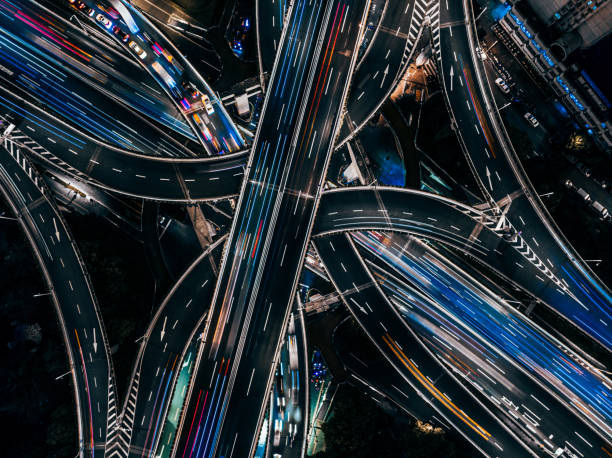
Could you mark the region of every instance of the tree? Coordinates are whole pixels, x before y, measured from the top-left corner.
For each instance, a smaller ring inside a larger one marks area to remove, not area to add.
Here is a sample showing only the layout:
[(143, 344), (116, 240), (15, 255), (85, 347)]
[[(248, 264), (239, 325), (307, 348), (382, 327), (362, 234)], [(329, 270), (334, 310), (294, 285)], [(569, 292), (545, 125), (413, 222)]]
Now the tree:
[(375, 457), (386, 458), (452, 458), (457, 456), (454, 444), (448, 440), (441, 429), (432, 427), (421, 422), (399, 422), (390, 415), (386, 413), (370, 398), (361, 393), (358, 389), (348, 385), (341, 385), (334, 399), (331, 418), (321, 427), (325, 436), (326, 450), (315, 455), (318, 458), (341, 458), (345, 457), (358, 458)]

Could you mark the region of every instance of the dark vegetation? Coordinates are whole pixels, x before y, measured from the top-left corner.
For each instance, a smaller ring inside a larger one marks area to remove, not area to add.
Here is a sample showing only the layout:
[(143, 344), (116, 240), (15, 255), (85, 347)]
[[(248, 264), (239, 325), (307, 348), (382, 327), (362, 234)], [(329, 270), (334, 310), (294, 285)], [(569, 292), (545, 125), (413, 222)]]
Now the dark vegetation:
[[(382, 113), (385, 118), (398, 139), (400, 148), (400, 153), (404, 165), (405, 173), (405, 178), (404, 187), (419, 189), (420, 185), (419, 164), (420, 155), (416, 149), (414, 140), (416, 124), (409, 124), (399, 108), (394, 102), (389, 99), (382, 105)], [(405, 111), (414, 115), (418, 113), (419, 107), (418, 103), (405, 96), (401, 102)]]
[[(387, 404), (385, 410), (361, 389), (345, 382), (340, 384), (333, 401), (331, 413), (328, 414), (328, 421), (321, 426), (325, 439), (326, 451), (315, 454), (314, 458), (372, 457), (383, 458), (442, 457), (449, 458), (470, 456), (472, 452), (469, 444), (459, 437), (413, 419), (393, 405)], [(373, 373), (385, 373), (393, 370), (372, 343), (355, 320), (351, 319), (339, 323), (346, 314), (345, 309), (339, 309), (326, 319), (324, 313), (320, 319), (326, 321), (327, 334), (334, 332), (333, 349), (328, 349), (324, 354), (332, 375), (338, 380), (328, 358), (330, 352), (345, 361), (358, 355), (359, 360), (364, 362)], [(311, 330), (309, 329), (309, 343), (311, 343)]]
[(419, 132), (416, 141), (419, 147), (433, 159), (442, 169), (451, 174), (454, 179), (475, 194), (480, 194), (478, 187), (474, 179), (456, 136), (451, 127), (449, 116), (444, 103), (442, 92), (435, 93), (425, 102), (421, 115)]
[(339, 387), (333, 402), (333, 415), (322, 427), (325, 436), (326, 450), (315, 454), (314, 458), (368, 458), (372, 457), (383, 458), (448, 458), (468, 456), (458, 452), (454, 443), (447, 439), (447, 435), (439, 429), (427, 431), (416, 421), (410, 421), (403, 417), (395, 418), (383, 411), (373, 400), (351, 385), (344, 384)]
[(114, 226), (101, 218), (94, 216), (84, 216), (70, 213), (66, 218), (90, 275), (106, 329), (111, 349), (117, 380), (119, 396), (123, 396), (131, 375), (131, 371), (138, 345), (135, 341), (144, 334), (146, 327), (152, 316), (154, 287), (152, 277), (147, 263), (142, 245), (127, 236)]
[[(32, 297), (47, 290), (42, 274), (32, 253), (30, 245), (16, 221), (0, 220), (0, 333), (2, 340), (0, 347), (0, 391), (4, 395), (0, 412), (0, 423), (3, 429), (2, 451), (0, 455), (14, 458), (59, 457), (73, 456), (77, 449), (77, 428), (73, 394), (70, 376), (54, 380), (69, 369), (62, 336), (54, 305), (48, 296)], [(6, 211), (5, 216), (11, 216), (10, 210), (0, 201), (0, 211)]]
[[(205, 37), (219, 55), (224, 70), (219, 79), (215, 81), (215, 88), (219, 91), (227, 90), (234, 84), (257, 74), (257, 67), (255, 62), (246, 62), (236, 57), (231, 50), (226, 35), (226, 30), (234, 10), (235, 2), (222, 0), (205, 1), (197, 0), (175, 0), (175, 4), (179, 5), (184, 11), (208, 29)], [(251, 38), (255, 34), (254, 25), (249, 33)], [(250, 18), (253, 25), (255, 21), (253, 7), (253, 14)]]

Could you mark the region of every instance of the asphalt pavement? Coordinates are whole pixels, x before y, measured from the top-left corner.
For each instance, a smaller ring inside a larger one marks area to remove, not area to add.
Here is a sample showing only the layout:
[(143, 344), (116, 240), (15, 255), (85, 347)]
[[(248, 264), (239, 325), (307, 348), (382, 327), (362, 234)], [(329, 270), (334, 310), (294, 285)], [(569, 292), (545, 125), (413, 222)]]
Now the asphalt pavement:
[(470, 165), (480, 184), (481, 190), (509, 227), (522, 239), (525, 249), (529, 249), (531, 261), (541, 272), (538, 276), (556, 283), (556, 288), (545, 289), (539, 297), (543, 302), (607, 348), (612, 348), (612, 338), (609, 333), (610, 317), (612, 313), (612, 296), (606, 287), (598, 280), (564, 238), (543, 206), (525, 174), (503, 130), (503, 124), (499, 119), (484, 68), (476, 50), (477, 44), (470, 16), (472, 11), (462, 2), (463, 12), (455, 5), (445, 13), (446, 21), (440, 23), (440, 72), (451, 111), (451, 115)]
[(246, 456), (254, 449), (265, 406), (281, 335), (288, 318), (288, 313), (313, 219), (314, 211), (354, 60), (354, 51), (366, 2), (301, 2), (293, 3), (272, 76), (245, 181), (237, 209), (206, 331), (205, 341), (200, 352), (198, 376), (192, 387), (192, 401), (183, 418), (195, 418), (197, 399), (211, 392), (210, 407), (213, 413), (203, 426), (200, 434), (191, 435), (183, 429), (178, 451), (197, 449), (199, 454), (215, 453), (226, 456)]
[[(24, 155), (4, 138), (0, 147), (0, 190), (15, 213), (33, 249), (41, 268), (55, 306), (65, 343), (76, 402), (79, 433), (79, 452), (91, 456), (104, 457), (107, 442), (117, 418), (115, 384), (112, 362), (106, 334), (93, 290), (75, 242), (54, 203), (50, 192)], [(2, 133), (8, 127), (3, 124)]]
[(537, 456), (530, 452), (523, 437), (519, 437), (499, 421), (493, 413), (467, 391), (459, 380), (438, 363), (435, 357), (423, 347), (414, 334), (404, 323), (382, 292), (362, 261), (348, 235), (338, 234), (329, 236), (316, 242), (317, 250), (336, 288), (354, 317), (385, 358), (391, 363), (397, 372), (437, 413), (442, 421), (456, 429), (484, 456)]

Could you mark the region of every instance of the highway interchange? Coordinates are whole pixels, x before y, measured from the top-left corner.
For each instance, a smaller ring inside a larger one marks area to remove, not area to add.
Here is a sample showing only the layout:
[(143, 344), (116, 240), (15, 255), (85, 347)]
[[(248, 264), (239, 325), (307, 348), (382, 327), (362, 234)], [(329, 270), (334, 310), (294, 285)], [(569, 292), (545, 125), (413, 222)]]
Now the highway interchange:
[[(277, 371), (288, 363), (283, 349), (292, 337), (304, 347), (301, 312), (292, 307), (311, 240), (323, 268), (348, 310), (380, 352), (393, 383), (370, 381), (408, 412), (424, 412), (434, 422), (458, 432), (484, 456), (612, 456), (612, 396), (609, 378), (599, 365), (542, 330), (475, 279), (413, 237), (453, 246), (550, 308), (607, 349), (612, 351), (612, 296), (563, 237), (526, 177), (501, 122), (479, 57), (470, 2), (422, 0), (372, 2), (368, 0), (257, 0), (257, 44), (265, 98), (253, 140), (247, 142), (214, 90), (147, 16), (125, 1), (48, 3), (0, 1), (0, 190), (16, 214), (44, 273), (64, 336), (77, 406), (80, 456), (258, 456), (262, 426), (267, 425), (268, 441), (281, 456), (303, 456), (309, 421), (294, 424), (297, 434), (284, 425), (285, 449), (273, 438), (274, 396), (279, 394)], [(61, 172), (82, 183), (140, 199), (186, 205), (235, 197), (236, 205), (229, 233), (214, 241), (184, 272), (159, 306), (140, 345), (125, 400), (116, 400), (113, 366), (102, 318), (86, 269), (53, 197), (35, 167)], [(417, 40), (429, 32), (450, 117), (483, 196), (476, 208), (441, 196), (416, 190), (367, 186), (329, 190), (324, 183), (331, 154), (346, 142), (380, 109), (414, 56)], [(360, 51), (371, 8), (384, 8), (365, 49)], [(141, 48), (126, 45), (98, 16), (121, 27)], [(176, 433), (161, 442), (176, 397), (181, 401), (175, 417)], [(307, 385), (308, 361), (300, 349), (300, 362), (292, 367)], [(287, 396), (306, 415), (307, 394)], [(183, 368), (189, 371), (188, 385), (176, 392)], [(413, 411), (405, 399), (420, 398)]]

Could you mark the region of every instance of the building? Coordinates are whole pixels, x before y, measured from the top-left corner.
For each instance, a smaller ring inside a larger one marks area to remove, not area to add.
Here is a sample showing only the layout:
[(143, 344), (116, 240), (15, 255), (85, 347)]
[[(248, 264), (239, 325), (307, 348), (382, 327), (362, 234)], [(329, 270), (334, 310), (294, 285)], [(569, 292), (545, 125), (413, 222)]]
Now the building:
[(589, 47), (607, 35), (612, 30), (612, 0), (527, 0), (527, 2), (541, 21), (545, 24), (557, 30), (564, 35), (571, 34), (580, 39), (579, 47)]
[[(598, 144), (604, 151), (612, 151), (612, 128), (607, 118), (609, 103), (601, 93), (597, 94), (596, 86), (589, 84), (588, 75), (573, 68), (568, 68), (556, 58), (551, 49), (546, 46), (531, 29), (526, 20), (520, 13), (513, 9), (509, 9), (505, 15), (497, 22), (493, 29), (500, 40), (517, 57), (524, 56), (534, 72), (547, 83), (558, 99), (580, 127), (584, 129)], [(549, 6), (562, 3), (568, 3), (567, 0), (546, 0)], [(611, 6), (612, 0), (607, 0)]]

